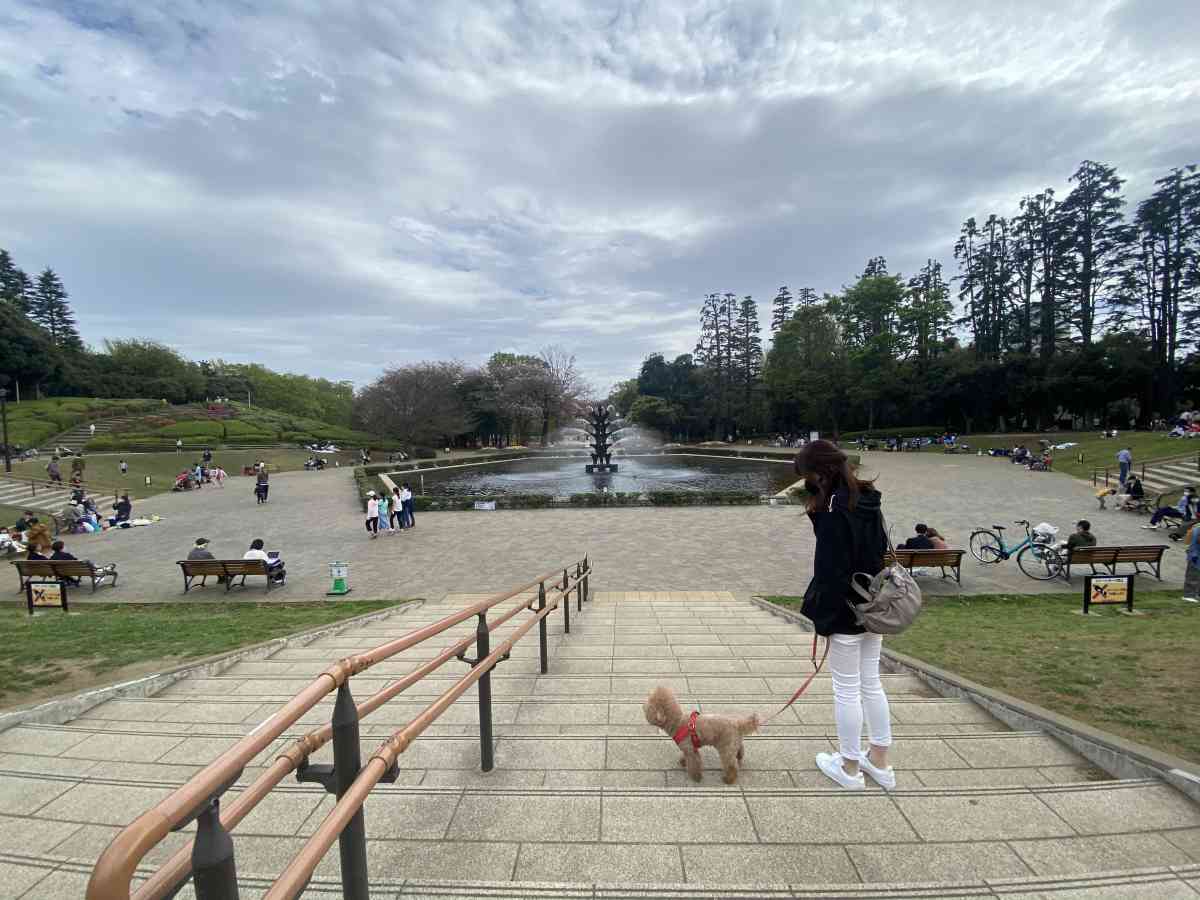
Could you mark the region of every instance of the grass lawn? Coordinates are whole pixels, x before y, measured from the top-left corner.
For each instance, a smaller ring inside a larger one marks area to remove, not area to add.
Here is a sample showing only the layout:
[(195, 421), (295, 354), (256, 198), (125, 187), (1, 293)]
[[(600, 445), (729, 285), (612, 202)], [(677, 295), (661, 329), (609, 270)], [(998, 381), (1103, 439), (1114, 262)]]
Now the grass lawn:
[[(885, 646), (1057, 712), (1192, 761), (1200, 762), (1200, 682), (1195, 665), (1200, 656), (1200, 605), (1181, 602), (1179, 592), (1148, 592), (1136, 594), (1135, 610), (1145, 615), (1127, 616), (1110, 607), (1083, 618), (1081, 593), (1048, 595), (990, 595), (956, 598), (926, 598), (925, 610), (909, 632), (885, 639)], [(768, 597), (773, 602), (799, 609), (802, 597)]]
[[(363, 601), (353, 602), (273, 603), (77, 604), (68, 616), (55, 609), (30, 618), (23, 603), (0, 602), (0, 708), (22, 705), (57, 695), (117, 682), (174, 666), (186, 660), (215, 654), (393, 606), (402, 601)], [(322, 667), (314, 663), (314, 673)]]
[[(171, 452), (85, 454), (85, 479), (107, 494), (116, 489), (127, 490), (135, 500), (170, 490), (177, 475), (193, 462), (200, 460), (201, 451), (179, 453)], [(311, 454), (303, 449), (266, 449), (262, 450), (213, 450), (214, 464), (220, 465), (231, 475), (240, 475), (243, 467), (263, 458), (271, 473), (300, 470)], [(40, 459), (13, 463), (14, 474), (19, 476), (42, 475), (49, 458), (43, 455)], [(324, 455), (330, 467), (336, 459), (343, 467), (358, 465), (357, 453), (347, 452)], [(129, 474), (122, 478), (118, 464), (122, 458), (129, 464)], [(144, 483), (146, 475), (151, 475), (152, 483), (148, 488)], [(63, 465), (64, 472), (69, 471), (69, 465)], [(312, 477), (320, 477), (323, 473), (316, 472)]]

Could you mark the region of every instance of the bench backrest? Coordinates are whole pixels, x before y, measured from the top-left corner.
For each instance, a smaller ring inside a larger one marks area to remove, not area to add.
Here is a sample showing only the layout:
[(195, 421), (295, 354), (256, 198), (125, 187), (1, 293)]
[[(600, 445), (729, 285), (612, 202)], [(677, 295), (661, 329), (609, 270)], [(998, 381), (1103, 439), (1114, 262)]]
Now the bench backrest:
[(1105, 563), (1159, 561), (1167, 548), (1163, 545), (1142, 545), (1144, 546), (1090, 547), (1077, 547), (1070, 551), (1068, 558), (1071, 563)]
[(885, 562), (895, 562), (907, 568), (926, 566), (959, 566), (965, 551), (956, 549), (918, 549), (914, 550), (898, 549), (894, 553), (888, 552), (885, 556)]
[(73, 577), (93, 575), (95, 568), (91, 562), (84, 560), (18, 560), (13, 562), (22, 576), (48, 576), (59, 575)]
[(267, 564), (264, 560), (253, 559), (249, 560), (239, 559), (235, 560), (182, 560), (178, 562), (186, 575), (238, 575), (267, 574)]

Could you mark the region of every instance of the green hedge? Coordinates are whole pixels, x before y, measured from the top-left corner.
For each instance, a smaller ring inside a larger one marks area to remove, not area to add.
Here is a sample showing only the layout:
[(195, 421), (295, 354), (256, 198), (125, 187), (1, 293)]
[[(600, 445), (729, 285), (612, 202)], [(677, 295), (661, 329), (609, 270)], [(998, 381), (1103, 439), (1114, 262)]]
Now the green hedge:
[(191, 421), (182, 421), (162, 428), (155, 432), (155, 436), (164, 435), (175, 437), (190, 437), (210, 439), (215, 442), (223, 438), (223, 428), (221, 422), (193, 420)]
[(904, 438), (927, 437), (932, 438), (941, 436), (948, 429), (932, 426), (911, 426), (896, 428), (878, 428), (873, 430), (848, 432), (842, 434), (840, 439), (843, 443), (856, 440), (860, 437), (869, 437), (874, 440), (881, 441), (896, 437)]
[(663, 490), (646, 492), (646, 496), (652, 505), (661, 506), (704, 505), (757, 505), (760, 501), (760, 495), (752, 491), (676, 491)]

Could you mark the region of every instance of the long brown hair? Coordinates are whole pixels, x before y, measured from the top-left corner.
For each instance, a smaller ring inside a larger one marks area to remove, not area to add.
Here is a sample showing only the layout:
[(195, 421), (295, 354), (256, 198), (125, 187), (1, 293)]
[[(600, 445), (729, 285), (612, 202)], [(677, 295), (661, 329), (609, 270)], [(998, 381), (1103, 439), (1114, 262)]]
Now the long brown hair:
[(797, 453), (794, 459), (794, 472), (805, 480), (805, 485), (810, 494), (806, 509), (811, 512), (829, 507), (830, 499), (837, 490), (844, 487), (848, 494), (848, 506), (852, 511), (856, 506), (860, 495), (864, 490), (873, 489), (873, 482), (858, 478), (847, 455), (830, 441), (818, 439), (809, 443)]

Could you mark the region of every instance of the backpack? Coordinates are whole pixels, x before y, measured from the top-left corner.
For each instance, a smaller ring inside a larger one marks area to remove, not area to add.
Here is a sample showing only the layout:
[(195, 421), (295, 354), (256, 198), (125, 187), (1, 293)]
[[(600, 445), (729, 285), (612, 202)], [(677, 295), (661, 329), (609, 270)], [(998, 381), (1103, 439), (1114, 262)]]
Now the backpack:
[[(883, 634), (898, 634), (907, 629), (920, 613), (922, 606), (922, 592), (910, 571), (894, 561), (873, 577), (863, 572), (855, 572), (851, 579), (851, 587), (863, 599), (862, 603), (847, 602), (854, 614), (857, 624), (870, 633)], [(881, 510), (880, 515), (889, 550), (894, 558), (895, 550)], [(862, 581), (868, 583), (865, 588)]]

